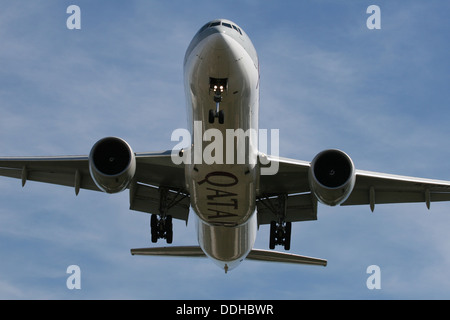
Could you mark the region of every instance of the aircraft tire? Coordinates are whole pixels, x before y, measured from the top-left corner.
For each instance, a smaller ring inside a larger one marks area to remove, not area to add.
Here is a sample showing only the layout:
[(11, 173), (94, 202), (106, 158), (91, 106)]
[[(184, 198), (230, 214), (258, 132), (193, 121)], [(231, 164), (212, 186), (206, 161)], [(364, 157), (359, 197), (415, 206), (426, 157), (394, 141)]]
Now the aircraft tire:
[(209, 120), (208, 118), (210, 124), (214, 123), (215, 115), (215, 114), (214, 110), (210, 109), (209, 112)]

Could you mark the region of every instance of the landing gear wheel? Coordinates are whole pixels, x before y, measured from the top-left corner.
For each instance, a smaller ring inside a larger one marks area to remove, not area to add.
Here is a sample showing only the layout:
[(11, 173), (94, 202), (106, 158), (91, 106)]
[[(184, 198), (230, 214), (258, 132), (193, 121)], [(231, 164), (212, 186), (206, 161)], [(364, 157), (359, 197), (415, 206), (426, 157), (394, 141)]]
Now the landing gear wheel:
[(151, 239), (152, 243), (156, 243), (158, 239), (158, 218), (156, 214), (152, 214), (151, 217), (150, 221), (151, 233)]
[(274, 249), (276, 245), (280, 245), (284, 246), (285, 250), (290, 250), (291, 234), (292, 225), (291, 222), (284, 222), (278, 223), (275, 221), (271, 221), (270, 232), (269, 248)]
[(292, 223), (290, 222), (286, 222), (284, 238), (284, 246), (285, 250), (290, 250), (291, 235)]
[(166, 242), (169, 244), (171, 244), (173, 240), (173, 231), (172, 216), (167, 216), (165, 222), (165, 226), (166, 236), (165, 234)]
[(220, 110), (218, 115), (219, 119), (219, 123), (222, 124), (224, 123), (224, 111), (222, 110)]
[(158, 239), (166, 239), (167, 244), (171, 244), (173, 240), (173, 229), (172, 216), (168, 216), (164, 218), (158, 218), (157, 214), (152, 214), (150, 222), (151, 232), (151, 242), (156, 243)]
[(275, 247), (276, 241), (275, 237), (276, 231), (275, 233), (276, 226), (276, 222), (272, 220), (270, 228), (270, 234), (269, 247), (272, 251)]
[(215, 117), (215, 111), (212, 109), (209, 110), (209, 115), (208, 119), (209, 123), (212, 123), (210, 124), (214, 123)]

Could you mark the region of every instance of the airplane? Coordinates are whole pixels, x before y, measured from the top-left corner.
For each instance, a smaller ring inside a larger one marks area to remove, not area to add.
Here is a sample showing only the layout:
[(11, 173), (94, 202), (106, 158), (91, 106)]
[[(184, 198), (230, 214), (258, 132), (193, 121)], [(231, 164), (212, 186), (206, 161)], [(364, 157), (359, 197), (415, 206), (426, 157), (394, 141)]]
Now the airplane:
[[(208, 257), (226, 272), (235, 268), (246, 259), (252, 260), (326, 266), (328, 260), (273, 250), (277, 246), (283, 246), (286, 251), (290, 249), (292, 222), (317, 220), (318, 201), (329, 206), (368, 205), (373, 212), (377, 204), (424, 202), (429, 210), (432, 201), (450, 201), (450, 182), (358, 170), (349, 156), (341, 150), (329, 149), (318, 153), (311, 162), (285, 158), (260, 152), (258, 146), (259, 94), (260, 72), (257, 53), (249, 37), (239, 25), (227, 19), (216, 19), (205, 24), (194, 36), (187, 49), (184, 60), (184, 81), (186, 97), (189, 140), (185, 147), (159, 152), (135, 153), (126, 141), (117, 137), (106, 137), (95, 143), (88, 155), (47, 157), (0, 157), (0, 175), (21, 180), (23, 187), (28, 180), (73, 187), (77, 196), (82, 188), (112, 194), (129, 190), (130, 210), (150, 213), (150, 231), (152, 244), (163, 238), (170, 245), (173, 241), (173, 218), (188, 222), (189, 212), (194, 212), (198, 246), (171, 246), (131, 249), (131, 255)], [(269, 250), (254, 249), (257, 231), (261, 225), (270, 225)], [(240, 141), (239, 132), (246, 133)], [(219, 137), (225, 137), (226, 145)]]

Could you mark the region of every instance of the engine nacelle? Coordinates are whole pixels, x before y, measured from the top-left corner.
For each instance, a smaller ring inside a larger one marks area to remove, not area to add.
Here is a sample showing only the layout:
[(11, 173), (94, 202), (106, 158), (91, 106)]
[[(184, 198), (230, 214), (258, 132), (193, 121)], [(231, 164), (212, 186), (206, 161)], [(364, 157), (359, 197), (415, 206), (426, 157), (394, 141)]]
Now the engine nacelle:
[(338, 205), (344, 202), (351, 193), (355, 184), (356, 177), (354, 164), (350, 157), (345, 153), (339, 150), (331, 149), (320, 152), (313, 160), (309, 171), (309, 178), (310, 188), (320, 202), (330, 206)]
[(89, 166), (91, 177), (99, 188), (103, 191), (109, 193), (117, 193), (126, 189), (136, 173), (136, 163), (135, 154), (127, 142), (122, 139), (114, 137), (108, 137), (100, 140), (95, 144), (91, 150), (89, 157)]

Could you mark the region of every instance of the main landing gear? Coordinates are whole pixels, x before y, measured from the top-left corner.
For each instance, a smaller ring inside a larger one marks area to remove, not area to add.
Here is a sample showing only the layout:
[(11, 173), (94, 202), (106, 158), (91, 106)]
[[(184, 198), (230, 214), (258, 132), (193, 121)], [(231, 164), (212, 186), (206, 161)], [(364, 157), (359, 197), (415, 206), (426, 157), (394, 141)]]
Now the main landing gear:
[(210, 78), (210, 92), (214, 92), (214, 101), (216, 104), (216, 109), (209, 109), (208, 119), (209, 123), (214, 123), (216, 118), (218, 118), (220, 124), (224, 124), (224, 111), (220, 110), (220, 102), (222, 102), (223, 97), (223, 93), (227, 90), (228, 86), (228, 78), (221, 79), (215, 78)]
[(173, 240), (173, 231), (172, 216), (167, 216), (160, 218), (155, 214), (152, 214), (150, 222), (151, 230), (151, 242), (156, 243), (160, 239), (166, 239), (167, 244), (171, 244)]
[(159, 190), (160, 196), (159, 214), (152, 214), (150, 219), (151, 239), (152, 242), (155, 243), (160, 239), (165, 239), (168, 244), (171, 244), (173, 240), (173, 229), (172, 216), (167, 214), (169, 208), (173, 205), (174, 199), (171, 199), (170, 196), (169, 189), (161, 186)]
[(276, 245), (283, 245), (285, 250), (290, 250), (292, 222), (285, 221), (286, 217), (287, 199), (287, 195), (283, 194), (275, 197), (261, 199), (261, 203), (265, 205), (272, 213), (276, 218), (276, 220), (271, 221), (270, 228), (270, 233), (269, 248), (274, 249)]
[(287, 222), (281, 221), (280, 222), (272, 221), (270, 227), (270, 236), (269, 247), (270, 249), (274, 249), (276, 245), (283, 245), (285, 250), (290, 250), (291, 234), (291, 228), (292, 224), (291, 222)]

